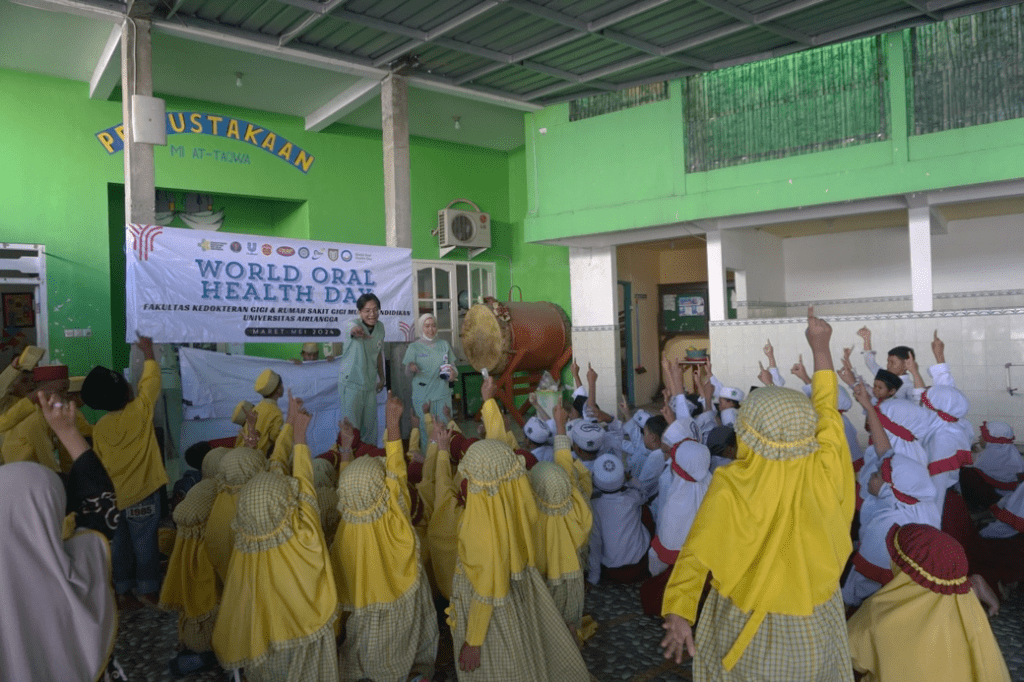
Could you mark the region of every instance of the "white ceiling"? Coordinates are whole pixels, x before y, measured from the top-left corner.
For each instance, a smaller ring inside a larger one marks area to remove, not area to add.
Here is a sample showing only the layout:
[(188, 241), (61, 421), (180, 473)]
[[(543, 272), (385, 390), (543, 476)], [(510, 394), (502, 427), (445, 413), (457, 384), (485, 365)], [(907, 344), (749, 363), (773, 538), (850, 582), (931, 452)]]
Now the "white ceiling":
[[(300, 117), (308, 116), (360, 80), (360, 77), (154, 32), (152, 40), (154, 92), (159, 96), (178, 96)], [(0, 0), (0, 68), (48, 75), (81, 82), (87, 86), (114, 25), (109, 21), (31, 8)], [(519, 110), (417, 88), (412, 84), (409, 90), (409, 127), (411, 135), (507, 151), (524, 145), (523, 113)], [(341, 119), (339, 123), (379, 130), (381, 126), (380, 99), (376, 96)], [(242, 87), (237, 87), (235, 73), (243, 73)], [(460, 117), (460, 129), (454, 129), (454, 116)], [(88, 87), (84, 87), (82, 97), (88, 97)], [(119, 88), (112, 96), (119, 97)]]

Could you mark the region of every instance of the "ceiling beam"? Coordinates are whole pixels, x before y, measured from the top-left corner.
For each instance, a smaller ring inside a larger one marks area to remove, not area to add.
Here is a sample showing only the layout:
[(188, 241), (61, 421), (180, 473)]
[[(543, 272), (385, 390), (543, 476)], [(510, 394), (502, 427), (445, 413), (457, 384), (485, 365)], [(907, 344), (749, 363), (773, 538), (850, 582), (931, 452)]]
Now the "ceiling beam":
[(778, 19), (803, 10), (832, 1), (830, 0), (794, 0), (794, 1), (766, 11), (756, 14), (755, 17), (757, 23), (761, 24)]
[(89, 95), (90, 99), (103, 100), (108, 100), (116, 86), (120, 84), (121, 78), (121, 61), (120, 57), (123, 21), (113, 27), (90, 79)]
[(639, 15), (668, 3), (671, 0), (644, 0), (646, 1), (630, 4), (629, 6), (598, 19), (589, 22), (588, 27), (588, 31), (595, 32), (619, 22)]
[(930, 12), (928, 9), (926, 0), (903, 0), (905, 4), (909, 5), (923, 14), (928, 16), (931, 19), (937, 21), (941, 20), (941, 14), (934, 12)]
[[(279, 45), (285, 45), (308, 31), (314, 25), (326, 17), (328, 13), (344, 4), (348, 0), (328, 0), (301, 20), (291, 28), (281, 35), (279, 39)], [(280, 0), (284, 3), (288, 0)]]
[[(191, 40), (270, 57), (340, 73), (379, 80), (388, 74), (387, 70), (375, 68), (369, 60), (349, 55), (343, 56), (333, 52), (309, 46), (279, 46), (275, 37), (237, 29), (232, 29), (198, 19), (179, 16), (172, 21), (154, 19), (153, 28), (163, 33)], [(511, 94), (479, 86), (462, 86), (451, 79), (436, 75), (414, 72), (408, 76), (410, 84), (420, 88), (525, 111), (534, 111), (543, 107)], [(59, 0), (65, 3), (72, 0)]]
[(919, 11), (912, 9), (908, 9), (874, 18), (849, 26), (823, 33), (818, 34), (814, 37), (817, 44), (826, 44), (843, 40), (852, 36), (864, 33), (884, 31), (885, 28), (906, 20), (921, 16)]
[(458, 15), (427, 32), (426, 40), (412, 40), (378, 58), (374, 62), (375, 67), (385, 65), (404, 55), (409, 51), (425, 43), (436, 39), (453, 30), (462, 26), (500, 4), (500, 0), (489, 0), (478, 3), (466, 11)]
[(180, 8), (184, 1), (185, 0), (174, 0), (173, 4), (168, 11), (165, 16), (165, 18), (170, 19), (175, 15)]
[(315, 14), (323, 14), (326, 3), (322, 3), (316, 0), (277, 0), (281, 3), (303, 9)]
[(341, 119), (378, 95), (380, 87), (380, 79), (363, 79), (342, 92), (323, 106), (314, 111), (305, 117), (305, 130), (313, 132), (319, 132)]
[(67, 13), (88, 18), (110, 20), (117, 22), (123, 21), (128, 9), (126, 4), (108, 0), (95, 0), (87, 3), (82, 0), (10, 0), (15, 4), (37, 9)]
[(610, 29), (603, 29), (599, 35), (615, 42), (632, 47), (646, 53), (689, 65), (698, 69), (705, 70), (712, 68), (712, 63), (698, 58), (680, 54), (669, 54), (665, 48), (635, 38)]

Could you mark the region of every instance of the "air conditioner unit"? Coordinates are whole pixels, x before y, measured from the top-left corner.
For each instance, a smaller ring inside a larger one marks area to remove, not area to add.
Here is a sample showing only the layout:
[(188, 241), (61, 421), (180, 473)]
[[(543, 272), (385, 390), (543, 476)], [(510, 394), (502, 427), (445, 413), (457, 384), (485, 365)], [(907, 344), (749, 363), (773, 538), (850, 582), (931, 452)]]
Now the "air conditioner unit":
[[(480, 211), (476, 205), (464, 199), (456, 199), (445, 208), (438, 211), (438, 225), (435, 233), (439, 238), (440, 253), (442, 257), (459, 247), (466, 247), (469, 251), (469, 257), (473, 258), (491, 247), (491, 232), (490, 217), (488, 213)], [(468, 203), (478, 210), (473, 211), (454, 209), (450, 207), (458, 203)]]

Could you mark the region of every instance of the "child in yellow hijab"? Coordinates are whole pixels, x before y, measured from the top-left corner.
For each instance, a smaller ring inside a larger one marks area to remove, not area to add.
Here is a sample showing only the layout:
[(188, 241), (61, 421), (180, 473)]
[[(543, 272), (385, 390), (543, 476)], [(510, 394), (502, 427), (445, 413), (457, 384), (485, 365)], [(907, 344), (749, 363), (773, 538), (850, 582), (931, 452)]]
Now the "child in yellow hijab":
[(386, 462), (376, 457), (361, 456), (343, 468), (338, 484), (338, 507), (341, 519), (331, 554), (341, 608), (350, 614), (346, 622), (346, 637), (340, 652), (341, 682), (369, 679), (379, 682), (405, 682), (412, 674), (427, 680), (433, 675), (438, 639), (437, 621), (427, 577), (418, 553), (419, 538), (411, 525), (406, 467), (400, 429), (403, 406), (400, 400), (390, 394), (386, 406)]
[(178, 612), (178, 626), (179, 640), (186, 649), (171, 660), (170, 666), (174, 676), (184, 676), (210, 667), (217, 662), (213, 655), (212, 636), (221, 594), (221, 582), (206, 552), (205, 533), (207, 522), (217, 496), (217, 482), (211, 478), (204, 478), (194, 485), (174, 510), (173, 517), (178, 530), (160, 595), (160, 605), (163, 609)]
[(539, 462), (529, 472), (528, 476), (540, 514), (534, 529), (536, 544), (536, 567), (546, 581), (548, 589), (556, 606), (569, 627), (574, 633), (578, 630), (583, 614), (585, 589), (580, 553), (587, 542), (593, 521), (589, 505), (572, 483), (563, 468), (553, 462)]
[[(685, 650), (694, 656), (694, 679), (720, 681), (754, 679), (827, 682), (852, 681), (839, 579), (851, 550), (850, 530), (855, 504), (854, 477), (844, 426), (837, 408), (837, 378), (829, 349), (832, 327), (813, 315), (813, 308), (808, 311), (807, 337), (815, 357), (811, 402), (800, 392), (772, 387), (757, 389), (743, 403), (736, 420), (737, 461), (716, 471), (671, 574), (663, 602), (665, 657), (681, 662)], [(710, 572), (711, 588), (701, 614), (696, 644), (691, 631), (701, 593)]]
[(893, 579), (865, 601), (848, 623), (850, 647), (854, 670), (865, 675), (862, 682), (920, 682), (936, 680), (956, 680), (960, 682), (1010, 682), (1009, 672), (982, 606), (972, 590), (972, 580), (968, 576), (968, 561), (963, 549), (952, 536), (925, 524), (908, 524), (901, 526), (893, 525), (887, 534), (886, 545), (891, 558)]
[(220, 612), (213, 634), (213, 644), (219, 660), (226, 669), (244, 668), (249, 682), (315, 682), (339, 679), (335, 631), (338, 609), (338, 600), (313, 485), (313, 469), (305, 434), (312, 416), (290, 395), (287, 428), (295, 434), (291, 475), (269, 471), (258, 473), (239, 491), (234, 524), (235, 544), (224, 589)]
[(454, 646), (459, 653), (460, 678), (462, 682), (506, 680), (540, 682), (555, 680), (561, 682), (588, 681), (590, 677), (576, 645), (536, 568), (536, 542), (532, 530), (538, 522), (538, 513), (522, 461), (504, 441), (488, 439), (471, 444), (459, 468), (467, 480), (467, 499), (458, 534), (458, 555), (448, 615)]
[(216, 477), (218, 488), (218, 494), (209, 515), (205, 532), (205, 540), (207, 553), (221, 581), (225, 580), (234, 544), (234, 534), (232, 526), (236, 513), (236, 502), (239, 491), (256, 474), (265, 470), (266, 462), (265, 457), (252, 448), (239, 447), (227, 452), (220, 461)]

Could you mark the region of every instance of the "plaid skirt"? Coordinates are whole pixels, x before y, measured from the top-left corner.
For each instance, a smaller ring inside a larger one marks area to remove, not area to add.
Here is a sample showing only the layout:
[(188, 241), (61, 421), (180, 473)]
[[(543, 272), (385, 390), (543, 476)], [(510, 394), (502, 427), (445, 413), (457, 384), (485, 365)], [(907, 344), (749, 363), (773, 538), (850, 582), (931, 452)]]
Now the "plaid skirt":
[(730, 650), (750, 616), (712, 587), (702, 610), (695, 636), (696, 654), (693, 664), (694, 682), (740, 682), (766, 680), (792, 682), (852, 682), (853, 677), (842, 594), (837, 590), (830, 600), (817, 606), (809, 616), (793, 616), (768, 613), (732, 671), (725, 671), (721, 661)]
[[(565, 622), (553, 602), (544, 581), (534, 567), (529, 566), (522, 572), (512, 576), (509, 593), (505, 598), (495, 601), (486, 636), (481, 649), (481, 665), (473, 672), (458, 671), (458, 679), (463, 682), (589, 682), (590, 676)], [(464, 642), (470, 605), (475, 593), (460, 564), (455, 572), (449, 611), (455, 655), (457, 660)]]
[(429, 678), (433, 676), (439, 636), (436, 611), (433, 604), (429, 583), (421, 565), (418, 578), (412, 587), (394, 602), (387, 604), (374, 604), (357, 610), (349, 615), (346, 624), (346, 638), (341, 647), (339, 658), (340, 678), (341, 682), (352, 682), (368, 678), (376, 682), (405, 682), (411, 672)]

